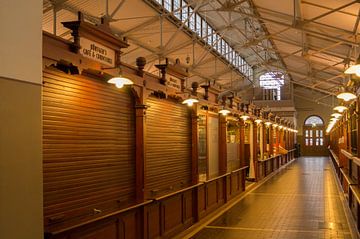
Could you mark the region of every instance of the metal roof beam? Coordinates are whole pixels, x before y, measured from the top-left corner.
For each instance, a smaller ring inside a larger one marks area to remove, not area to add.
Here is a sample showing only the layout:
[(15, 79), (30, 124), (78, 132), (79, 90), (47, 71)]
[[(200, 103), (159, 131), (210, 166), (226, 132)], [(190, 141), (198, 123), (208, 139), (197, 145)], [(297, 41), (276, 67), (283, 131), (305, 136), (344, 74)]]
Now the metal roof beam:
[(312, 35), (316, 36), (320, 36), (330, 40), (335, 40), (338, 42), (342, 42), (345, 44), (353, 46), (357, 46), (358, 45), (356, 42), (350, 41), (346, 39), (340, 38), (336, 36), (332, 36), (322, 33), (309, 29), (306, 28), (302, 26), (296, 25), (295, 26), (291, 24), (280, 21), (275, 20), (270, 18), (267, 18), (262, 16), (258, 16), (251, 14), (246, 13), (244, 12), (236, 11), (234, 12), (238, 12), (238, 13), (255, 19), (260, 20), (271, 23), (286, 27), (291, 28), (298, 30), (303, 31)]

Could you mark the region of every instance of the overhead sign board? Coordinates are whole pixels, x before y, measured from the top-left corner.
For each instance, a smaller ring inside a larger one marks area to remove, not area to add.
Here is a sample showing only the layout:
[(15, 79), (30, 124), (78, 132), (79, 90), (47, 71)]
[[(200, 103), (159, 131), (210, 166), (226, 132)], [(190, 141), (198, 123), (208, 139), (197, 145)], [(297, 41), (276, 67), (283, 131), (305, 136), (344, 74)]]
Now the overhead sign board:
[(170, 88), (172, 88), (178, 91), (181, 91), (181, 80), (178, 78), (170, 75), (167, 75), (166, 79), (167, 77), (166, 86), (168, 86)]
[(81, 37), (80, 40), (81, 49), (80, 50), (80, 54), (85, 57), (96, 61), (100, 63), (111, 67), (115, 67), (115, 52), (114, 50), (107, 47), (94, 41)]

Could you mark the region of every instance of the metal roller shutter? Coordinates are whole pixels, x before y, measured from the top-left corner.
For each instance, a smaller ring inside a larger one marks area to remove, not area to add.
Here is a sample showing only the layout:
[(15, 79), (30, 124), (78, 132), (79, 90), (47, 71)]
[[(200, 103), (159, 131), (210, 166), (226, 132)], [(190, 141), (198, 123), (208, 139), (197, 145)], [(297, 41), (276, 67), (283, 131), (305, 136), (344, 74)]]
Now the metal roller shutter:
[(93, 215), (98, 209), (104, 213), (123, 206), (134, 200), (135, 194), (135, 116), (134, 103), (131, 95), (123, 90), (119, 90), (103, 81), (80, 76), (71, 76), (54, 71), (46, 70), (43, 77), (43, 162), (44, 188), (44, 206), (45, 226), (65, 221), (87, 217)]
[(146, 181), (147, 196), (156, 196), (169, 190), (174, 190), (190, 184), (191, 180), (191, 122), (190, 111), (188, 107), (174, 102), (170, 100), (160, 99), (149, 97), (146, 104), (151, 107), (147, 108), (146, 119)]

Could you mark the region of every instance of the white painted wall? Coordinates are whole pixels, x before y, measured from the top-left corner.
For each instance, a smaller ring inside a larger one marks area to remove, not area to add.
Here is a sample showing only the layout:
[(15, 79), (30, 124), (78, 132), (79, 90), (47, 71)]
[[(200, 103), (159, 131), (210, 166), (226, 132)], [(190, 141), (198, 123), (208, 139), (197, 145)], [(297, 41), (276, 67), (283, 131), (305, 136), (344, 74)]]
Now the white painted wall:
[(0, 55), (0, 77), (14, 79), (36, 83), (41, 83), (42, 61), (41, 62), (42, 54), (42, 0), (0, 0)]
[(297, 111), (297, 118), (296, 116), (298, 133), (297, 135), (301, 136), (302, 134), (302, 127), (304, 123), (305, 119), (311, 115), (317, 115), (321, 117), (324, 121), (327, 126), (327, 124), (330, 118), (330, 116), (333, 112), (332, 107), (329, 107), (321, 104), (317, 104), (314, 102), (307, 100), (301, 99), (297, 97), (295, 97), (295, 103)]
[(42, 0), (0, 0), (0, 126), (0, 239), (43, 239), (43, 215), (42, 164), (42, 148), (41, 93), (42, 71)]

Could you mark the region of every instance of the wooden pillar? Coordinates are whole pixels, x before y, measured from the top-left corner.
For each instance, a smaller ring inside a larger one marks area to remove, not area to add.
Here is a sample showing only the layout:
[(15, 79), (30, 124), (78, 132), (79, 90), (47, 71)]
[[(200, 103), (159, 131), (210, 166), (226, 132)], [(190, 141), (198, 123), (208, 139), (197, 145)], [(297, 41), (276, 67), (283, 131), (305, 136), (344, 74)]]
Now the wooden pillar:
[(274, 154), (273, 151), (273, 146), (274, 142), (273, 141), (273, 129), (272, 125), (267, 126), (269, 127), (269, 156)]
[(221, 175), (226, 173), (227, 171), (227, 152), (226, 145), (227, 147), (226, 140), (226, 116), (220, 115), (219, 120), (219, 174)]
[(261, 123), (262, 134), (261, 138), (262, 136), (262, 145), (259, 147), (262, 147), (262, 150), (263, 154), (261, 156), (262, 161), (264, 159), (264, 155), (266, 151), (266, 136), (265, 138), (266, 132), (266, 125), (263, 123)]
[(243, 120), (240, 120), (239, 125), (239, 139), (240, 143), (239, 143), (240, 161), (240, 167), (242, 167), (246, 166), (245, 157), (245, 124)]
[(258, 181), (258, 152), (257, 135), (257, 124), (255, 123), (253, 123), (253, 146), (252, 148), (253, 152), (252, 156), (253, 155), (252, 159), (253, 161), (255, 177), (255, 180)]
[(146, 133), (145, 126), (145, 120), (146, 110), (147, 106), (143, 104), (138, 104), (135, 106), (136, 110), (136, 117), (135, 121), (136, 125), (135, 129), (136, 135), (136, 150), (135, 154), (136, 168), (136, 201), (140, 202), (144, 200), (145, 186), (145, 131)]
[(283, 146), (283, 140), (282, 136), (283, 138), (282, 129), (279, 128), (278, 131), (278, 137), (279, 135), (278, 140), (278, 146), (284, 147)]
[(278, 151), (279, 143), (279, 130), (277, 128), (279, 127), (274, 128), (274, 129), (276, 137), (275, 146), (275, 151), (276, 153), (274, 154), (278, 154), (279, 150)]
[(192, 170), (192, 184), (197, 184), (199, 180), (198, 169), (198, 126), (197, 107), (195, 106), (193, 106), (191, 111), (191, 119), (192, 139), (192, 150), (191, 154)]

